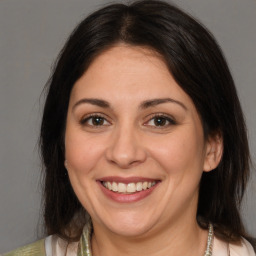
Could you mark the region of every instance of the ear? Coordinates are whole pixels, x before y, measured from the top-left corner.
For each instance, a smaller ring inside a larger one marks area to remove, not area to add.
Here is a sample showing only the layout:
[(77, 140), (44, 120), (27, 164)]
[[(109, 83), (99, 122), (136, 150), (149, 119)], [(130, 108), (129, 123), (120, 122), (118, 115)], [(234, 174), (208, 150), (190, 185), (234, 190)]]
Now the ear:
[(208, 138), (206, 142), (206, 152), (204, 164), (204, 169), (202, 169), (206, 172), (208, 172), (216, 168), (219, 164), (221, 160), (223, 152), (223, 139), (221, 133), (222, 132), (217, 132), (213, 134), (208, 136)]

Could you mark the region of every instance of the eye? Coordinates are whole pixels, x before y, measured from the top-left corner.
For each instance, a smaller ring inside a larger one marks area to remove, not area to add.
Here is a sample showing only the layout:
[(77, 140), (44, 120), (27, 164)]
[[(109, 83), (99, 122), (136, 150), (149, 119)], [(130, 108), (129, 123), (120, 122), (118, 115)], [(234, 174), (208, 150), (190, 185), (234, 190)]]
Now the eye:
[(146, 126), (151, 126), (155, 128), (165, 128), (170, 126), (171, 125), (175, 125), (176, 123), (171, 117), (164, 115), (160, 114), (156, 114), (158, 115), (154, 115), (150, 120), (145, 123)]
[(80, 121), (81, 125), (91, 126), (94, 127), (107, 126), (111, 124), (106, 120), (106, 118), (98, 114), (96, 115), (97, 114), (93, 115), (95, 114), (88, 116), (85, 117)]

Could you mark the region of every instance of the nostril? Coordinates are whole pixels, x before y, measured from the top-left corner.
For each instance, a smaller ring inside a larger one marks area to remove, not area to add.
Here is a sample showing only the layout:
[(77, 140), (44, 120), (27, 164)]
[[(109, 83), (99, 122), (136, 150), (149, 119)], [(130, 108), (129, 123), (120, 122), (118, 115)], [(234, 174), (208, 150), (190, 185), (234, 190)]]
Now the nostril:
[(107, 150), (106, 155), (107, 160), (112, 164), (114, 164), (119, 166), (122, 168), (129, 168), (141, 163), (145, 161), (147, 155), (145, 151), (144, 153), (144, 150), (140, 148), (134, 148), (133, 150), (129, 149), (125, 150), (121, 150), (117, 148), (111, 148)]

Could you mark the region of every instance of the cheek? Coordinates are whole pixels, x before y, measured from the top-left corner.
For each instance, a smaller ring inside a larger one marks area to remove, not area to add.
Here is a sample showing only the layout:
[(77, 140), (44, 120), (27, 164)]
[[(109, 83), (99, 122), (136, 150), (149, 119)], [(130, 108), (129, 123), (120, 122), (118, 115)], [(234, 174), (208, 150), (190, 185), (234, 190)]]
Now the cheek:
[(65, 155), (67, 162), (67, 167), (70, 181), (74, 191), (79, 200), (85, 209), (90, 210), (93, 203), (92, 196), (92, 190), (95, 196), (94, 183), (90, 181), (95, 180), (97, 173), (93, 171), (98, 164), (102, 154), (102, 143), (98, 140), (94, 138), (90, 137), (86, 137), (83, 133), (72, 130), (67, 130), (65, 138)]
[(196, 172), (200, 173), (202, 172), (204, 155), (204, 148), (203, 137), (198, 135), (196, 131), (183, 129), (179, 132), (171, 134), (160, 142), (159, 140), (152, 140), (151, 150), (151, 154), (168, 174), (178, 175), (182, 175), (185, 173), (192, 174)]
[(103, 148), (103, 144), (100, 138), (95, 137), (93, 135), (89, 137), (80, 132), (74, 132), (67, 130), (65, 138), (65, 156), (71, 171), (76, 172), (76, 174), (88, 174), (92, 168), (96, 165), (100, 158), (104, 149)]

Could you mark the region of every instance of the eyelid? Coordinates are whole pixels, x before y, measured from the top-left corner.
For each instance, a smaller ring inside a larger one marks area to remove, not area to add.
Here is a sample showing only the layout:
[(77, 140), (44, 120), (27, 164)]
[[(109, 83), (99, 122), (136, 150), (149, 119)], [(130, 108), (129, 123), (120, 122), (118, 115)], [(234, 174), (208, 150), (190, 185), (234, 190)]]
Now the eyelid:
[[(108, 117), (105, 117), (107, 116), (101, 113), (95, 112), (97, 113), (92, 113), (84, 115), (80, 120), (79, 122), (81, 125), (85, 125), (87, 124), (86, 123), (89, 119), (94, 117), (98, 117), (102, 118), (109, 123), (110, 126), (111, 124), (111, 122), (110, 122)], [(101, 126), (109, 126), (107, 125), (98, 125), (100, 126), (96, 128), (99, 128)], [(93, 125), (87, 125), (87, 126), (91, 126)], [(97, 127), (95, 126), (93, 126), (93, 127)]]
[[(174, 117), (170, 116), (169, 114), (161, 113), (153, 113), (155, 114), (151, 114), (147, 116), (147, 121), (142, 124), (145, 126), (150, 126), (157, 129), (163, 129), (168, 127), (172, 125), (176, 125), (177, 123)], [(169, 123), (168, 125), (162, 126), (158, 126), (148, 125), (146, 124), (155, 118), (159, 117), (166, 119)]]

